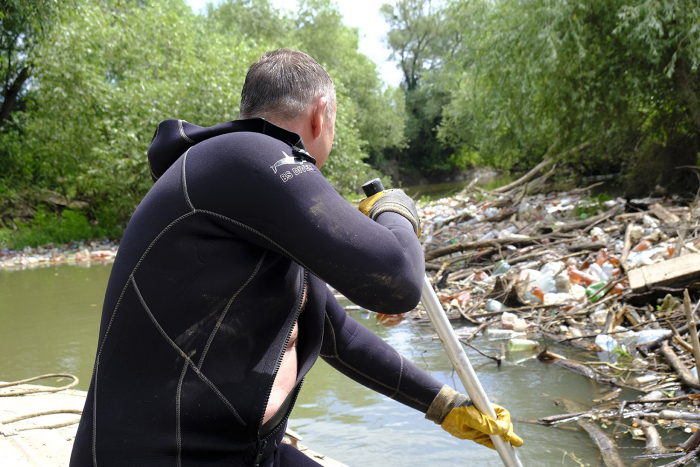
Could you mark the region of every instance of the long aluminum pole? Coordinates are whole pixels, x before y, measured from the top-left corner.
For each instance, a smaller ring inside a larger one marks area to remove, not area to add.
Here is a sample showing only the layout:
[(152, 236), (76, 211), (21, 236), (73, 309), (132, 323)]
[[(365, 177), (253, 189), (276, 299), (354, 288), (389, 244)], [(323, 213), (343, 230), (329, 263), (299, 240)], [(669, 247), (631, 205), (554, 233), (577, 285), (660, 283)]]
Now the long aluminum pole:
[[(492, 418), (497, 419), (496, 414), (462, 346), (459, 341), (427, 276), (424, 276), (421, 301), (444, 346), (447, 354), (454, 366), (469, 396), (478, 410)], [(491, 439), (501, 459), (506, 467), (523, 467), (510, 443), (505, 442), (499, 435), (493, 435)]]

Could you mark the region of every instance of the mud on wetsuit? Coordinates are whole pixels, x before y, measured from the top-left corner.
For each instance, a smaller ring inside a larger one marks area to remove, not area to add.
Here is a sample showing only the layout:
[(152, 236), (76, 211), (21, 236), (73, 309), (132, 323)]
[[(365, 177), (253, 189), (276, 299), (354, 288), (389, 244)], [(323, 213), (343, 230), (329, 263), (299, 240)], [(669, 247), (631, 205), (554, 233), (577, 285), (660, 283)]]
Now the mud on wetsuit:
[[(442, 385), (348, 316), (324, 283), (331, 284), (356, 304), (381, 313), (400, 313), (412, 309), (419, 300), (424, 267), (423, 252), (408, 220), (390, 211), (372, 221), (339, 196), (314, 165), (299, 136), (258, 118), (204, 128), (174, 119), (160, 123), (148, 153), (155, 184), (143, 200), (128, 224), (108, 283), (93, 376), (71, 459), (71, 467), (104, 466), (318, 465), (282, 442), (287, 419), (305, 376), (319, 355), (341, 372), (368, 387), (425, 413)], [(274, 379), (296, 320), (299, 324), (297, 380), (291, 394), (273, 419), (274, 423), (262, 423)]]

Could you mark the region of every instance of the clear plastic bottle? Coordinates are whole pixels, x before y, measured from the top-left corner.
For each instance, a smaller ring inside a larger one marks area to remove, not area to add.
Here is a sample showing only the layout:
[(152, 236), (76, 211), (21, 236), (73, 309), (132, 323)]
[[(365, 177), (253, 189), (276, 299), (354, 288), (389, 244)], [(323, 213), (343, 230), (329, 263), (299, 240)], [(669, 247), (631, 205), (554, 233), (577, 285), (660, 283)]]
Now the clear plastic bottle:
[(610, 280), (614, 275), (614, 266), (609, 262), (605, 262), (601, 267), (601, 280), (606, 282)]
[(495, 267), (492, 275), (495, 276), (500, 276), (508, 272), (511, 268), (510, 264), (505, 261), (501, 260), (503, 261), (498, 262)]
[(515, 339), (510, 339), (507, 345), (507, 348), (509, 352), (523, 351), (536, 349), (538, 345), (538, 342), (526, 339), (521, 339), (513, 338)]

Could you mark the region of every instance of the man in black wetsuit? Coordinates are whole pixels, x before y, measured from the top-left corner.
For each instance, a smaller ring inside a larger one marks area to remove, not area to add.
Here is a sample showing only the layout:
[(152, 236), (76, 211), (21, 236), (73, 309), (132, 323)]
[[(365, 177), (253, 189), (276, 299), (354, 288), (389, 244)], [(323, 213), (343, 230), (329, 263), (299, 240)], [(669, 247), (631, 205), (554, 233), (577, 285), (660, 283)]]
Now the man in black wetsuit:
[(425, 261), (417, 235), (419, 223), (413, 202), (399, 190), (381, 193), (363, 203), (363, 214), (341, 198), (318, 170), (330, 153), (335, 119), (335, 91), (330, 77), (310, 56), (283, 48), (263, 55), (249, 70), (242, 93), (241, 120), (204, 128), (177, 119), (160, 122), (148, 152), (150, 170), (155, 183), (130, 220), (111, 274), (105, 298), (93, 376), (71, 459), (71, 466), (304, 466), (317, 464), (280, 441), (304, 377), (319, 355), (335, 368), (360, 383), (420, 411), (454, 435), (492, 447), (488, 434), (498, 434), (516, 446), (523, 443), (512, 431), (507, 410), (498, 407), (498, 422), (483, 416), (462, 396), (421, 370), (364, 327), (348, 317), (326, 287), (327, 282), (357, 304), (374, 311), (393, 314), (409, 311), (419, 302)]

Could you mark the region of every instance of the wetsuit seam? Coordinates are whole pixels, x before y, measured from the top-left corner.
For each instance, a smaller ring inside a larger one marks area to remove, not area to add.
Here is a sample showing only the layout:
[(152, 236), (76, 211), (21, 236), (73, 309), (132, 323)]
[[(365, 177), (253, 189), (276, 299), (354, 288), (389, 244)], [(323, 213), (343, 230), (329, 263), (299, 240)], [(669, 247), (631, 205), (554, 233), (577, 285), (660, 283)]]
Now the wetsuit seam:
[[(97, 396), (97, 371), (101, 354), (105, 344), (115, 316), (118, 309), (129, 284), (129, 280), (127, 279), (118, 299), (112, 314), (103, 338), (98, 350), (95, 366), (93, 370), (93, 377), (94, 381), (93, 388), (93, 429), (92, 444), (93, 466), (97, 467), (96, 452), (96, 418)], [(154, 239), (149, 245), (131, 272), (130, 277), (132, 277), (150, 250), (166, 231), (181, 220), (193, 214), (193, 212), (191, 212), (179, 217), (166, 226)]]
[(129, 278), (140, 301), (147, 314), (160, 333), (171, 346), (177, 352), (183, 357), (192, 368), (200, 379), (209, 386), (212, 391), (216, 394), (232, 413), (237, 420), (244, 426), (247, 426), (245, 422), (225, 396), (220, 391), (197, 367), (191, 359), (167, 334), (157, 321), (147, 305), (135, 281), (133, 273)]
[(182, 176), (183, 191), (185, 199), (187, 204), (193, 212), (196, 211), (190, 199), (187, 188), (186, 177), (186, 162), (187, 156), (191, 148), (189, 148), (185, 153), (183, 157), (181, 178)]
[[(325, 317), (329, 324), (331, 330), (333, 341), (333, 349), (336, 354), (332, 357), (351, 370), (363, 377), (390, 390), (395, 389), (388, 385), (387, 385), (360, 371), (355, 368), (341, 359), (338, 353), (334, 327), (326, 311)], [(398, 394), (421, 405), (428, 407), (429, 405), (404, 393), (397, 388), (393, 394), (392, 398)]]
[(196, 209), (195, 212), (207, 214), (219, 217), (238, 226), (250, 231), (258, 235), (269, 242), (276, 247), (286, 254), (293, 260), (297, 263), (317, 276), (311, 269), (293, 255), (287, 250), (266, 235), (247, 225), (228, 217), (218, 213), (211, 211), (200, 209)]
[(182, 454), (181, 431), (181, 392), (182, 386), (187, 369), (189, 365), (186, 360), (178, 383), (176, 397), (176, 435), (177, 457), (177, 467), (181, 467), (182, 463)]
[(390, 396), (389, 397), (393, 399), (399, 391), (401, 381), (404, 367), (404, 363), (403, 358), (397, 351), (397, 353), (399, 356), (401, 365), (400, 366), (400, 371), (398, 381), (397, 383), (395, 392)]
[(179, 119), (178, 122), (179, 131), (182, 138), (187, 142), (192, 144), (196, 144), (196, 141), (193, 140), (186, 135), (184, 131), (183, 124), (183, 120)]
[(205, 358), (212, 342), (231, 305), (237, 297), (243, 290), (253, 279), (257, 274), (262, 265), (267, 253), (267, 250), (265, 250), (250, 276), (246, 281), (234, 294), (228, 302), (226, 306), (214, 327), (210, 335), (200, 358), (200, 360), (197, 366), (201, 370)]
[(92, 451), (93, 466), (96, 467), (97, 466), (96, 451), (96, 416), (97, 394), (97, 380), (99, 361), (99, 355), (96, 360), (96, 364), (94, 370), (93, 398), (93, 416)]

